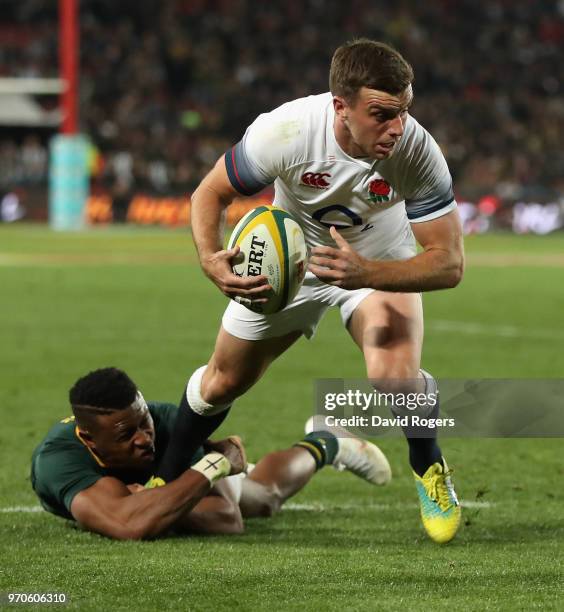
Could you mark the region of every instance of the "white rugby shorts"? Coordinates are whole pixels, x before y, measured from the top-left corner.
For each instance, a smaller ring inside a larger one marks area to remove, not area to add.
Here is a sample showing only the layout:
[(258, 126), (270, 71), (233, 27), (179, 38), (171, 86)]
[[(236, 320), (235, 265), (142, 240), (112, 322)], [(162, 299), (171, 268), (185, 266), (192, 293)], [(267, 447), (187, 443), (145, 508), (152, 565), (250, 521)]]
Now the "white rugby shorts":
[[(258, 314), (235, 302), (230, 300), (222, 319), (223, 328), (231, 335), (246, 340), (258, 340), (283, 336), (294, 331), (301, 331), (306, 338), (312, 338), (319, 323), (328, 308), (334, 306), (339, 307), (343, 325), (347, 325), (351, 316), (360, 303), (375, 290), (369, 289), (347, 290), (321, 282), (312, 272), (307, 272), (302, 286), (293, 301), (280, 312), (268, 315)], [(416, 254), (415, 245), (411, 236), (390, 253), (386, 259), (406, 259)]]

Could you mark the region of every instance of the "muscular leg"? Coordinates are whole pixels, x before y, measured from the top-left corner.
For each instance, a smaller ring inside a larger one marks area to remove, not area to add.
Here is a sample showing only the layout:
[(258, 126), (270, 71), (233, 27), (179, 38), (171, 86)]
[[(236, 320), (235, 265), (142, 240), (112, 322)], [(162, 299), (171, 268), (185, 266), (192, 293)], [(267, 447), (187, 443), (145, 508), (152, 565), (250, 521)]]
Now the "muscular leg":
[(191, 458), (195, 452), (203, 443), (222, 423), (232, 402), (252, 386), (260, 377), (271, 363), (300, 337), (301, 331), (295, 331), (283, 336), (255, 341), (244, 340), (231, 335), (221, 327), (217, 339), (214, 351), (207, 367), (198, 369), (192, 376), (186, 391), (182, 396), (178, 413), (170, 440), (165, 453), (157, 469), (157, 475), (167, 482), (175, 478), (188, 467)]
[[(238, 504), (244, 517), (270, 516), (279, 510), (285, 501), (301, 490), (317, 471), (328, 465), (338, 465), (373, 484), (387, 484), (391, 476), (388, 462), (380, 450), (371, 444), (353, 437), (337, 439), (338, 432), (334, 430), (314, 430), (289, 449), (271, 453), (262, 458), (248, 477), (242, 481), (242, 494)], [(306, 432), (310, 429), (306, 424)]]
[(216, 342), (215, 348), (204, 373), (201, 384), (201, 395), (205, 402), (214, 405), (231, 403), (255, 384), (273, 361), (290, 347), (302, 335), (299, 330), (283, 336), (255, 341), (241, 339), (230, 334), (221, 327)]
[(363, 300), (355, 310), (348, 324), (348, 330), (354, 340), (364, 354), (368, 378), (415, 379), (419, 377), (420, 360), (423, 340), (423, 315), (420, 295), (413, 293), (391, 293), (375, 291)]
[(271, 516), (278, 511), (284, 502), (302, 489), (316, 472), (316, 462), (310, 453), (301, 447), (294, 447), (289, 449), (270, 453), (261, 459), (248, 477), (243, 480), (243, 486), (241, 498), (239, 504), (243, 517), (266, 517)]
[[(376, 291), (363, 300), (355, 310), (348, 324), (348, 331), (364, 354), (368, 377), (378, 380), (378, 389), (382, 391), (425, 392), (425, 383), (420, 370), (420, 364), (423, 336), (423, 318), (421, 296), (416, 293), (392, 293)], [(414, 470), (422, 475), (431, 464), (440, 460), (441, 454), (435, 438), (429, 436), (429, 429), (423, 437), (407, 437), (410, 450), (410, 462)]]
[(285, 501), (300, 491), (309, 481), (319, 468), (311, 453), (302, 447), (296, 446), (291, 448), (266, 454), (257, 464), (249, 476), (241, 481), (241, 494), (239, 500), (230, 487), (230, 479), (217, 483), (212, 493), (204, 498), (188, 513), (182, 516), (175, 525), (176, 530), (204, 533), (232, 534), (243, 532), (242, 518), (269, 517), (278, 512)]

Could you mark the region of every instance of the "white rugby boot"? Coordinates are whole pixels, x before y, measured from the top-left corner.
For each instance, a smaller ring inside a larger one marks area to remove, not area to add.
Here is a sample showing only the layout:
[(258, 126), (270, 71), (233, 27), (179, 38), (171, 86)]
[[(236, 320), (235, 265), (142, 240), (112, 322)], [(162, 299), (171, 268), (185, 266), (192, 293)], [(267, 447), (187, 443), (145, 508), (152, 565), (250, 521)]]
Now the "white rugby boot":
[(357, 437), (347, 430), (343, 428), (335, 426), (330, 427), (325, 424), (321, 415), (316, 415), (309, 418), (305, 425), (306, 434), (316, 431), (327, 431), (336, 437), (338, 444), (338, 451), (332, 465), (339, 471), (346, 470), (374, 485), (384, 485), (390, 482), (392, 475), (390, 465), (385, 455), (379, 447), (372, 443)]

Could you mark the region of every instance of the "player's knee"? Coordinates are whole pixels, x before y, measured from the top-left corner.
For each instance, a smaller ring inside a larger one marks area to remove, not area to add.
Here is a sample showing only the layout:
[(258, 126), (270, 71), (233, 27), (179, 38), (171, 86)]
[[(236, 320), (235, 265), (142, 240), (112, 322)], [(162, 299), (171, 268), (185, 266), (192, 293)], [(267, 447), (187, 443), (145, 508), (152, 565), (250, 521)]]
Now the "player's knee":
[(419, 377), (419, 368), (404, 361), (404, 360), (391, 361), (386, 363), (379, 359), (373, 360), (367, 360), (367, 369), (368, 377), (371, 381), (373, 386), (380, 392), (395, 393), (404, 391), (408, 391), (411, 387), (416, 385), (416, 382)]
[(282, 499), (278, 491), (273, 489), (267, 489), (257, 504), (256, 512), (258, 517), (268, 518), (280, 511), (282, 504)]
[(402, 416), (406, 414), (415, 414), (426, 417), (438, 411), (438, 401), (437, 384), (432, 375), (423, 370), (414, 370), (405, 364), (397, 364), (399, 366), (378, 372), (379, 376), (370, 378), (372, 385), (377, 392), (384, 395), (388, 406), (394, 414)]
[(232, 368), (220, 368), (216, 364), (210, 363), (207, 368), (211, 370), (209, 375), (203, 381), (201, 387), (201, 394), (203, 399), (211, 404), (222, 403), (230, 403), (240, 396), (254, 384), (256, 378)]

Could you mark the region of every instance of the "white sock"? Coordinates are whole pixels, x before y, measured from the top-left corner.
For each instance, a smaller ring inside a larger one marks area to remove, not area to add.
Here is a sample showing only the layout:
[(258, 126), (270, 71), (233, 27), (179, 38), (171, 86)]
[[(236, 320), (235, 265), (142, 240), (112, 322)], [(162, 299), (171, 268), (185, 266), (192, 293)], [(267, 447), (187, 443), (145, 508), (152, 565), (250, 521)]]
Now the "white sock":
[(201, 391), (201, 384), (203, 375), (208, 365), (204, 365), (196, 370), (189, 379), (186, 390), (186, 398), (191, 409), (196, 413), (202, 416), (212, 416), (220, 413), (228, 409), (231, 405), (231, 403), (214, 405), (207, 402), (202, 398)]
[[(420, 368), (421, 375), (422, 374), (425, 381), (426, 388), (425, 389), (425, 393), (428, 399), (430, 395), (434, 395), (438, 401), (438, 386), (436, 381), (432, 375), (428, 372)], [(436, 404), (432, 405), (429, 401), (422, 411), (421, 416), (428, 417), (435, 409)]]

